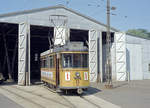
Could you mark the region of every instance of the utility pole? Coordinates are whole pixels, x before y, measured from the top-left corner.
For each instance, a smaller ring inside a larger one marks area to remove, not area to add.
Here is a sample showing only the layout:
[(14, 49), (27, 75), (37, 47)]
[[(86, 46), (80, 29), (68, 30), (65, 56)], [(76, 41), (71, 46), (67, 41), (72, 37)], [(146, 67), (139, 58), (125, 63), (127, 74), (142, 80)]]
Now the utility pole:
[(111, 61), (111, 39), (110, 24), (110, 0), (107, 0), (107, 28), (106, 43), (106, 70), (107, 78), (107, 82), (105, 86), (107, 88), (112, 88), (113, 87), (112, 82), (112, 76)]

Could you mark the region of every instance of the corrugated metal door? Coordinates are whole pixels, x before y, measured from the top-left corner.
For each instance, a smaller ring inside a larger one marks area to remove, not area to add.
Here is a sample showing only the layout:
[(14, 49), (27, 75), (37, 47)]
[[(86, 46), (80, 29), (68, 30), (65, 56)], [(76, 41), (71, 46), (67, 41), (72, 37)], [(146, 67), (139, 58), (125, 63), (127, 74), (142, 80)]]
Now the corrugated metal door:
[(27, 66), (28, 68), (26, 59), (27, 55), (27, 47), (28, 39), (27, 41), (28, 37), (27, 39), (29, 25), (27, 24), (29, 23), (20, 23), (19, 26), (19, 35), (18, 39), (19, 37), (18, 41), (19, 39), (18, 46), (18, 85), (25, 85), (25, 79), (26, 81), (25, 76), (26, 68)]
[(97, 38), (98, 32), (95, 30), (90, 30), (89, 33), (89, 68), (90, 82), (95, 82), (97, 79), (97, 59), (98, 61), (97, 54)]
[(117, 80), (120, 81), (125, 81), (127, 77), (126, 66), (126, 40), (125, 33), (117, 32), (115, 34), (115, 47), (116, 57), (114, 58), (116, 58), (115, 62), (116, 60), (116, 72)]

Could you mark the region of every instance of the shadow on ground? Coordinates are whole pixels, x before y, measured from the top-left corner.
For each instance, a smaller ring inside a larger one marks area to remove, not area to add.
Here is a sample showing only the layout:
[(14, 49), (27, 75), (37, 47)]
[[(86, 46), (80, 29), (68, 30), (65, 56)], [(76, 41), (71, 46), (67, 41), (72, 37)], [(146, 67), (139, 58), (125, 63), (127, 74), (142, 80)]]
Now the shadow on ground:
[(59, 95), (68, 96), (84, 96), (96, 94), (96, 93), (101, 92), (101, 90), (93, 87), (89, 87), (86, 91), (85, 89), (81, 95), (77, 93), (77, 90), (70, 90), (66, 92), (67, 91), (60, 92)]
[[(97, 93), (103, 91), (95, 87), (90, 87), (86, 90), (84, 90), (82, 95), (79, 95), (77, 92), (77, 90), (68, 90), (67, 93), (64, 89), (64, 91), (59, 93), (60, 95), (69, 96), (80, 96), (93, 95)], [(0, 86), (6, 86), (13, 85), (17, 85), (17, 82), (10, 82), (4, 81), (4, 82), (0, 84)], [(34, 85), (38, 85), (36, 86), (41, 85), (43, 84), (40, 82), (35, 82), (31, 84), (31, 86)]]
[(120, 84), (115, 84), (113, 85), (113, 89), (123, 87), (129, 85), (129, 83), (122, 83)]
[(0, 83), (0, 86), (4, 86), (13, 85), (17, 85), (17, 83), (16, 82), (12, 82), (2, 81), (4, 82)]
[(102, 91), (102, 90), (99, 89), (94, 87), (89, 87), (87, 91), (86, 90), (85, 95), (92, 95)]

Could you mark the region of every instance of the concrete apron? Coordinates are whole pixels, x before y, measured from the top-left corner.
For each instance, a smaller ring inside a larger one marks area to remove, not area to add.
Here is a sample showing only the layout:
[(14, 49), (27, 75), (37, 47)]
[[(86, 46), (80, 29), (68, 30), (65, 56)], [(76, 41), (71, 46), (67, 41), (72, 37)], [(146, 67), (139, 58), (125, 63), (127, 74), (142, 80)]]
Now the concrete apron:
[(11, 85), (7, 86), (0, 86), (0, 93), (7, 97), (18, 104), (25, 108), (86, 108), (84, 107), (93, 108), (120, 108), (120, 106), (115, 105), (111, 103), (93, 95), (88, 95), (88, 94), (82, 97), (78, 96), (66, 96), (64, 95), (60, 96), (59, 94), (51, 92), (45, 88), (41, 86), (24, 86)]

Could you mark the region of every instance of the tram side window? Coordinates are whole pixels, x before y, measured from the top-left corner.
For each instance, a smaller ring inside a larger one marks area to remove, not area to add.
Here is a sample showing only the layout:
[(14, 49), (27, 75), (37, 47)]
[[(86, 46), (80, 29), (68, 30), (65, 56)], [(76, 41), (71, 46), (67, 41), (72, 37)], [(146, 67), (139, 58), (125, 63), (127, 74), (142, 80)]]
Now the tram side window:
[(63, 64), (62, 62), (63, 65), (63, 68), (71, 68), (72, 66), (72, 54), (64, 54), (62, 55), (63, 61), (62, 59)]
[(43, 59), (40, 59), (40, 67), (43, 68)]
[(46, 59), (44, 59), (43, 62), (43, 68), (46, 68), (47, 66)]
[(49, 62), (49, 67), (52, 68), (54, 67), (54, 62), (53, 58), (54, 60), (53, 56), (49, 56), (49, 60), (50, 64)]
[(41, 68), (46, 68), (46, 59), (41, 59)]

